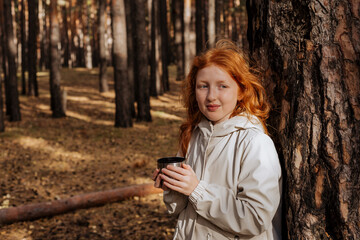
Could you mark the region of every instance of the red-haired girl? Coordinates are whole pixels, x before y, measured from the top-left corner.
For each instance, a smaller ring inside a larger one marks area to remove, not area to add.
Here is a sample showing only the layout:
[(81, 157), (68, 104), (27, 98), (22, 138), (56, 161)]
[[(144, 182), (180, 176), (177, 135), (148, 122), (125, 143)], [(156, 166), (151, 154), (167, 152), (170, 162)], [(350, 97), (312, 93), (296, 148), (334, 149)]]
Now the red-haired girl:
[(169, 166), (159, 174), (158, 168), (154, 173), (155, 186), (160, 188), (160, 180), (163, 180), (164, 201), (169, 213), (178, 215), (178, 221), (175, 230), (174, 239), (280, 239), (280, 227), (281, 170), (276, 150), (272, 141), (268, 135), (265, 123), (269, 112), (269, 106), (265, 98), (265, 92), (258, 78), (250, 68), (239, 49), (231, 41), (222, 40), (217, 43), (215, 48), (211, 49), (195, 58), (186, 80), (184, 91), (184, 99), (187, 110), (187, 118), (180, 128), (180, 147), (179, 156), (185, 156), (187, 162), (180, 167)]

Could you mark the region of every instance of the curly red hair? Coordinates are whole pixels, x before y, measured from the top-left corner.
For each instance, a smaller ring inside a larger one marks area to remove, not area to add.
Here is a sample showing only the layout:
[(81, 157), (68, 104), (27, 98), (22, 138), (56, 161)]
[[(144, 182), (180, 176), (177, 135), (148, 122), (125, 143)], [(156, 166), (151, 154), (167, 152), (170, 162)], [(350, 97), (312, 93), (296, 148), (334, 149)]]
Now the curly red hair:
[(237, 83), (240, 89), (239, 97), (240, 97), (234, 110), (231, 117), (244, 113), (256, 116), (260, 121), (267, 134), (267, 130), (265, 122), (268, 117), (270, 107), (266, 99), (265, 91), (259, 79), (258, 73), (255, 69), (250, 67), (248, 62), (239, 48), (234, 43), (229, 40), (221, 40), (217, 42), (215, 47), (195, 57), (189, 73), (184, 83), (183, 90), (183, 98), (184, 104), (187, 110), (187, 118), (180, 128), (180, 151), (185, 157), (191, 137), (193, 131), (196, 126), (201, 120), (203, 116), (198, 107), (195, 90), (197, 74), (199, 70), (211, 65), (215, 65), (226, 71)]

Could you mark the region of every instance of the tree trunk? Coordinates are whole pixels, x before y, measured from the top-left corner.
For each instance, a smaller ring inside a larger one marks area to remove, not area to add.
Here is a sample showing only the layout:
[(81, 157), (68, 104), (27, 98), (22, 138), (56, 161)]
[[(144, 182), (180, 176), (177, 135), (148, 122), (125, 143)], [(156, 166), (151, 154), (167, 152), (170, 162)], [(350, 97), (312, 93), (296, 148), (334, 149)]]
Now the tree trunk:
[[(5, 118), (3, 110), (3, 89), (2, 91), (3, 87), (1, 86), (3, 86), (2, 82), (3, 82), (1, 75), (1, 70), (0, 73), (0, 132), (4, 132), (5, 131), (5, 127), (4, 120)], [(3, 51), (0, 51), (0, 55), (2, 52)]]
[[(3, 81), (1, 67), (0, 68), (0, 132), (4, 132), (5, 130), (5, 125), (4, 123), (5, 117), (3, 109)], [(2, 45), (0, 45), (0, 67), (2, 64), (2, 58), (3, 50)], [(0, 18), (0, 35), (2, 32), (2, 21)], [(2, 0), (0, 0), (0, 12), (2, 9)]]
[(28, 51), (28, 76), (29, 74), (28, 81), (28, 95), (31, 96), (38, 96), (37, 69), (37, 46), (38, 24), (38, 0), (29, 0), (28, 2), (29, 18), (29, 28)]
[[(133, 103), (138, 100), (138, 93), (137, 88), (133, 87), (138, 84), (138, 79), (134, 78), (138, 70), (137, 61), (137, 51), (135, 41), (136, 41), (136, 37), (135, 33), (136, 29), (135, 19), (136, 15), (135, 4), (133, 0), (124, 0), (125, 6), (126, 22), (127, 42), (127, 54), (128, 52), (127, 63), (128, 65), (127, 70), (129, 85), (129, 98), (132, 119), (136, 117), (135, 107)], [(143, 52), (140, 53), (143, 54)]]
[(146, 0), (135, 0), (135, 24), (136, 28), (135, 41), (136, 56), (137, 62), (134, 64), (137, 66), (137, 70), (135, 73), (135, 77), (137, 85), (137, 90), (138, 94), (137, 101), (137, 121), (146, 121), (150, 122), (152, 120), (150, 112), (150, 84), (148, 71), (149, 67), (148, 60), (148, 55), (143, 53), (148, 53), (148, 34), (146, 30)]
[(46, 45), (46, 39), (47, 41), (46, 34), (47, 30), (46, 25), (46, 18), (45, 14), (46, 10), (46, 5), (44, 2), (44, 0), (39, 0), (39, 32), (40, 48), (39, 67), (40, 70), (44, 70), (45, 66), (46, 50), (45, 51)]
[(83, 17), (84, 18), (86, 19), (83, 24), (83, 29), (84, 37), (83, 41), (84, 49), (84, 56), (85, 66), (87, 69), (91, 69), (93, 68), (92, 61), (92, 48), (90, 39), (91, 37), (91, 32), (90, 27), (91, 21), (90, 16), (89, 1), (85, 1), (85, 5), (83, 5), (83, 9), (86, 11)]
[(360, 113), (359, 101), (360, 91), (360, 76), (359, 72), (360, 38), (359, 4), (355, 1), (270, 1), (248, 0), (247, 4), (249, 20), (248, 33), (250, 51), (264, 69), (264, 82), (274, 109), (269, 122), (273, 129), (273, 134), (284, 169), (284, 194), (287, 229), (286, 237), (290, 239), (360, 239), (359, 159)]
[(69, 28), (69, 17), (68, 13), (69, 9), (68, 10), (67, 6), (63, 6), (65, 7), (62, 7), (63, 26), (63, 45), (62, 47), (64, 48), (63, 57), (63, 66), (67, 68), (68, 68), (71, 63), (70, 58), (71, 60), (70, 51), (70, 47)]
[(223, 14), (222, 8), (223, 4), (223, 0), (218, 0), (216, 1), (215, 2), (215, 33), (216, 38), (215, 41), (219, 40), (219, 39), (223, 38), (222, 29), (223, 29), (222, 25), (223, 27), (222, 12)]
[(107, 67), (107, 56), (106, 41), (105, 37), (106, 25), (106, 1), (99, 1), (99, 3), (98, 20), (99, 20), (98, 27), (99, 51), (100, 64), (99, 71), (99, 91), (101, 92), (105, 92), (109, 91), (109, 88), (106, 75)]
[(162, 78), (163, 91), (165, 92), (170, 90), (169, 79), (168, 69), (169, 59), (168, 61), (169, 44), (168, 40), (169, 38), (168, 34), (169, 34), (168, 30), (167, 13), (167, 7), (166, 0), (160, 0), (159, 3), (159, 20), (161, 44), (161, 49), (160, 49), (162, 61)]
[(208, 40), (209, 38), (208, 43), (209, 47), (211, 48), (215, 46), (216, 33), (215, 18), (216, 14), (215, 13), (215, 0), (209, 0), (209, 5), (208, 10), (209, 8), (208, 15)]
[(204, 27), (205, 29), (204, 18), (205, 18), (204, 13), (205, 9), (204, 8), (204, 0), (195, 0), (195, 6), (196, 10), (195, 15), (195, 21), (196, 41), (196, 53), (198, 54), (202, 52), (204, 50), (205, 46), (205, 40)]
[(163, 94), (164, 90), (162, 79), (162, 66), (163, 64), (161, 54), (161, 39), (159, 21), (159, 8), (158, 8), (160, 0), (152, 0), (151, 15), (151, 60), (150, 65), (151, 69), (150, 74), (150, 92), (151, 96), (157, 96)]
[(113, 46), (113, 61), (114, 71), (115, 93), (116, 112), (115, 115), (115, 127), (131, 127), (132, 125), (131, 111), (130, 107), (129, 98), (130, 91), (127, 73), (127, 50), (126, 19), (124, 5), (124, 0), (112, 0), (112, 12)]
[(192, 60), (196, 53), (196, 35), (194, 27), (194, 23), (192, 20), (192, 14), (193, 10), (191, 2), (193, 1), (189, 0), (185, 0), (184, 3), (184, 54), (185, 75), (187, 75), (190, 69), (190, 65)]
[(57, 5), (57, 0), (51, 0), (50, 5), (50, 86), (51, 102), (52, 116), (55, 118), (65, 117), (64, 107), (61, 100), (61, 88), (60, 81), (61, 77), (60, 72), (60, 56), (58, 48), (58, 45), (60, 41), (60, 33), (59, 24), (57, 16), (58, 16)]
[(21, 84), (22, 82), (21, 90), (21, 94), (24, 95), (26, 94), (26, 80), (25, 73), (27, 69), (26, 51), (27, 47), (26, 48), (27, 44), (27, 39), (26, 32), (27, 34), (26, 23), (26, 19), (25, 15), (26, 11), (25, 6), (26, 6), (25, 1), (21, 1), (21, 7), (20, 16), (21, 24), (20, 22), (21, 36)]
[(7, 60), (7, 75), (8, 79), (5, 79), (5, 88), (7, 113), (10, 115), (9, 121), (20, 121), (21, 118), (18, 93), (17, 84), (17, 76), (16, 78), (17, 69), (15, 60), (16, 56), (17, 49), (16, 48), (13, 30), (13, 24), (11, 12), (11, 0), (4, 0), (4, 10), (5, 36), (6, 40), (5, 49)]
[(176, 79), (177, 81), (182, 80), (183, 80), (185, 76), (184, 69), (184, 15), (183, 17), (184, 11), (184, 6), (183, 1), (173, 1), (174, 7), (174, 14), (175, 22), (174, 26), (175, 44), (176, 60), (177, 72)]

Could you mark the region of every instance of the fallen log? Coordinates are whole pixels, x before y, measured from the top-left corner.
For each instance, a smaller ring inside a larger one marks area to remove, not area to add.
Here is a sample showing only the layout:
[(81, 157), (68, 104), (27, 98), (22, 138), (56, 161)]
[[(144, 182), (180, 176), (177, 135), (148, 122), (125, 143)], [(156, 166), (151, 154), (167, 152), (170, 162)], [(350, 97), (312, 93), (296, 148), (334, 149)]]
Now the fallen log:
[(49, 202), (44, 202), (31, 204), (8, 208), (0, 209), (0, 225), (8, 224), (20, 221), (34, 220), (39, 218), (52, 216), (69, 212), (77, 209), (88, 208), (122, 200), (136, 196), (143, 196), (162, 192), (162, 190), (153, 186), (153, 184), (142, 184), (138, 185), (135, 185), (104, 191), (83, 194), (74, 196), (66, 199), (62, 199)]

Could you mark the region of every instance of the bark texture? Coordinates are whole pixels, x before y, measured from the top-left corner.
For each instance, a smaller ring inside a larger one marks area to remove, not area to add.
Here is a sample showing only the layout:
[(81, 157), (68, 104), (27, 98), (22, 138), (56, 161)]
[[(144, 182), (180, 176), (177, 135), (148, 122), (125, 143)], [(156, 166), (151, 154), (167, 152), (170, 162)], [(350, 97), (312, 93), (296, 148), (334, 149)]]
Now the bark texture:
[(132, 104), (129, 97), (130, 91), (128, 78), (127, 73), (127, 43), (126, 22), (126, 18), (124, 4), (124, 0), (112, 0), (112, 12), (113, 46), (113, 61), (114, 71), (115, 93), (115, 102), (116, 106), (115, 119), (115, 127), (132, 127), (132, 122), (131, 109), (130, 104)]
[(152, 120), (150, 112), (150, 89), (148, 56), (146, 53), (148, 52), (148, 34), (146, 30), (146, 0), (134, 0), (135, 8), (135, 26), (136, 28), (134, 41), (136, 57), (136, 62), (137, 70), (135, 73), (135, 77), (137, 85), (136, 87), (137, 89), (137, 121), (148, 121), (148, 122)]
[(33, 96), (38, 96), (37, 69), (37, 46), (38, 26), (38, 0), (29, 0), (28, 2), (29, 18), (29, 27), (28, 50), (28, 76), (29, 74), (28, 81), (28, 95)]
[(58, 45), (60, 41), (60, 33), (59, 22), (57, 17), (58, 13), (57, 8), (57, 0), (51, 0), (50, 5), (50, 49), (49, 47), (50, 53), (50, 87), (51, 103), (52, 117), (57, 118), (65, 117), (64, 107), (62, 103), (61, 88), (60, 82), (61, 78), (60, 69), (60, 54), (58, 49)]
[(6, 112), (9, 116), (9, 121), (20, 121), (21, 119), (20, 106), (18, 94), (17, 83), (17, 76), (16, 78), (17, 68), (15, 59), (16, 57), (17, 51), (15, 43), (15, 39), (13, 27), (13, 18), (11, 12), (11, 0), (3, 0), (4, 6), (3, 5), (4, 18), (4, 23), (5, 43), (5, 47), (4, 49), (6, 57), (6, 68), (5, 83), (6, 105)]
[(286, 225), (285, 238), (292, 239), (360, 239), (359, 171), (360, 101), (360, 77), (359, 73), (360, 39), (359, 1), (316, 0), (298, 1), (273, 1), (247, 0), (249, 21), (248, 30), (249, 47), (253, 58), (257, 60), (264, 71), (264, 83), (274, 110), (271, 114), (270, 129), (277, 144), (284, 169), (285, 186), (284, 186)]
[(106, 23), (106, 1), (99, 1), (98, 22), (99, 20), (98, 27), (99, 51), (100, 66), (99, 69), (99, 91), (101, 92), (105, 92), (109, 91), (109, 89), (106, 75), (107, 65), (107, 58), (106, 51), (107, 53), (106, 44), (105, 33), (106, 33), (105, 29)]

